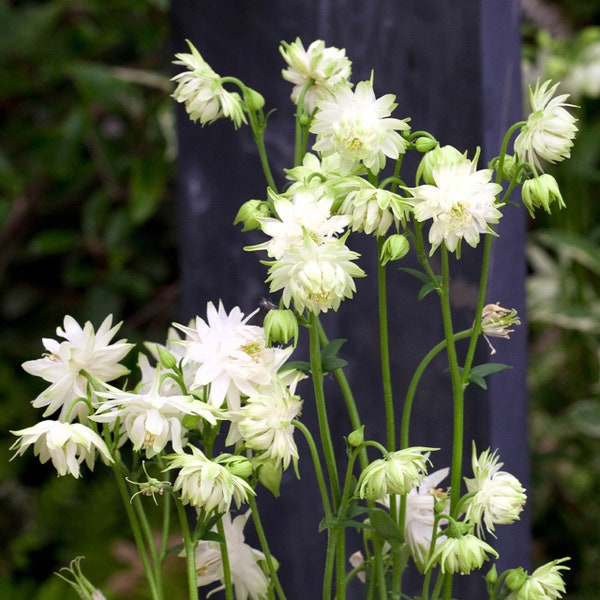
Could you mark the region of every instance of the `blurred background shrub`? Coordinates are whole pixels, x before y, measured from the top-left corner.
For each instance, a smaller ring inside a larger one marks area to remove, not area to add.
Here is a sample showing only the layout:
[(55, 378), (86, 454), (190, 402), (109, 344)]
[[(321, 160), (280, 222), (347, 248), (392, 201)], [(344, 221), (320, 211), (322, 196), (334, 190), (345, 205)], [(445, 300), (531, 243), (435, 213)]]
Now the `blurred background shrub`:
[[(4, 458), (13, 439), (6, 430), (29, 426), (40, 417), (29, 403), (41, 390), (40, 383), (22, 375), (20, 364), (41, 354), (41, 337), (51, 337), (65, 314), (99, 324), (108, 312), (125, 323), (118, 337), (161, 340), (177, 311), (177, 270), (173, 162), (176, 152), (171, 98), (168, 0), (95, 0), (5, 1), (0, 3), (0, 121), (3, 140), (0, 153), (0, 443)], [(525, 72), (530, 81), (539, 75), (563, 81), (579, 106), (580, 132), (570, 160), (551, 170), (560, 183), (568, 208), (551, 216), (545, 214), (531, 230), (528, 251), (531, 272), (528, 288), (531, 347), (530, 375), (533, 470), (532, 495), (537, 562), (565, 555), (572, 556), (568, 599), (597, 599), (600, 586), (600, 381), (600, 29), (599, 0), (522, 0)], [(115, 600), (138, 598), (140, 568), (132, 545), (121, 535), (125, 522), (110, 474), (101, 469), (81, 481), (58, 477), (29, 453), (17, 461), (0, 461), (0, 597), (15, 600), (56, 600), (76, 596), (51, 574), (83, 553), (85, 574)], [(177, 567), (173, 567), (172, 596), (178, 593)]]
[(132, 339), (162, 339), (175, 314), (177, 295), (177, 267), (172, 170), (176, 150), (171, 97), (168, 3), (160, 0), (58, 0), (50, 1), (0, 2), (0, 100), (2, 143), (0, 154), (0, 377), (1, 412), (0, 513), (0, 598), (31, 600), (76, 597), (53, 573), (80, 553), (86, 556), (83, 568), (97, 585), (117, 573), (106, 589), (121, 592), (113, 597), (136, 598), (135, 585), (141, 574), (131, 545), (119, 538), (125, 524), (111, 473), (103, 469), (79, 482), (69, 477), (58, 478), (49, 465), (41, 465), (31, 454), (9, 463), (11, 436), (5, 432), (35, 424), (40, 414), (29, 405), (44, 383), (25, 376), (19, 364), (42, 353), (41, 337), (53, 337), (65, 314), (98, 325), (109, 312), (125, 324), (117, 336)]
[(527, 288), (530, 335), (529, 387), (530, 391), (532, 465), (532, 492), (537, 560), (544, 561), (560, 555), (571, 556), (567, 598), (574, 600), (592, 600), (598, 597), (600, 586), (600, 512), (597, 507), (600, 490), (600, 58), (600, 2), (568, 1), (552, 3), (523, 2), (534, 11), (525, 10), (524, 37), (525, 79), (534, 82), (537, 77), (562, 81), (561, 90), (572, 95), (580, 130), (570, 159), (548, 170), (557, 178), (567, 205), (566, 209), (537, 219), (529, 236), (528, 255), (531, 272)]

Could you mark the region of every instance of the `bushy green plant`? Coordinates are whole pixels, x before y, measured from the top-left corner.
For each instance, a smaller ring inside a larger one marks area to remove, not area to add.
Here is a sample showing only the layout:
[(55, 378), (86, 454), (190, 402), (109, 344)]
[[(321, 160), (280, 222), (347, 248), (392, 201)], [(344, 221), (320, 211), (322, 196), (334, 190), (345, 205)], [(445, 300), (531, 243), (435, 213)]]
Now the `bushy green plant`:
[[(600, 174), (600, 28), (590, 27), (566, 37), (554, 37), (544, 31), (537, 35), (535, 47), (529, 48), (527, 54), (535, 59), (533, 73), (561, 79), (565, 89), (575, 96), (580, 133), (572, 151), (572, 160), (555, 166), (552, 170), (567, 200), (568, 208), (558, 214), (546, 215), (531, 232), (528, 251), (532, 272), (528, 282), (529, 318), (531, 329), (530, 387), (531, 393), (534, 519), (536, 546), (541, 560), (559, 549), (573, 558), (569, 598), (595, 598), (600, 585), (598, 570), (600, 551), (597, 533), (600, 529), (597, 507), (597, 495), (600, 479), (600, 211), (598, 203)], [(598, 4), (587, 2), (587, 15)], [(572, 17), (581, 14), (573, 7)]]
[[(31, 421), (30, 401), (40, 390), (22, 377), (21, 361), (40, 353), (39, 336), (48, 334), (48, 325), (64, 314), (95, 322), (110, 311), (149, 338), (173, 318), (177, 290), (171, 174), (175, 150), (172, 103), (168, 99), (168, 4), (157, 0), (59, 0), (48, 2), (0, 2), (0, 107), (3, 144), (0, 150), (0, 389), (2, 400), (0, 423), (2, 454), (9, 456), (7, 430)], [(48, 599), (64, 597), (64, 588), (51, 573), (66, 564), (77, 554), (70, 543), (86, 527), (88, 545), (86, 567), (102, 576), (112, 568), (125, 568), (113, 553), (105, 551), (111, 537), (120, 528), (122, 515), (114, 513), (114, 494), (105, 477), (95, 477), (88, 486), (76, 490), (67, 478), (57, 479), (31, 461), (3, 462), (0, 472), (0, 539), (0, 597), (16, 599)], [(77, 506), (92, 503), (103, 515), (97, 524), (81, 522)]]

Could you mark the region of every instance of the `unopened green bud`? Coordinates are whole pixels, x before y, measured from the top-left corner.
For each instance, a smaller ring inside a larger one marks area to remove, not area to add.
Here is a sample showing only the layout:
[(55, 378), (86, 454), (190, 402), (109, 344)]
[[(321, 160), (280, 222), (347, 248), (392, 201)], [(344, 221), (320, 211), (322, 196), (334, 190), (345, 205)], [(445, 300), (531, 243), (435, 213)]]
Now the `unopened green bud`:
[(523, 202), (532, 217), (534, 217), (534, 212), (535, 208), (542, 207), (547, 213), (551, 213), (550, 204), (557, 201), (559, 209), (566, 206), (562, 197), (558, 184), (553, 176), (549, 174), (542, 174), (541, 176), (525, 181), (522, 187), (522, 196)]
[(223, 465), (233, 474), (243, 478), (247, 478), (252, 474), (253, 470), (251, 462), (245, 457), (237, 455), (225, 454), (221, 454), (217, 459), (218, 462)]
[(265, 317), (263, 324), (268, 345), (275, 343), (288, 343), (293, 337), (294, 341), (294, 346), (296, 346), (299, 332), (298, 322), (295, 313), (288, 309), (277, 309), (269, 311)]
[(513, 180), (517, 173), (518, 162), (513, 155), (506, 154), (504, 158), (502, 166), (502, 172), (500, 175), (505, 179), (509, 181)]
[(264, 107), (265, 103), (264, 97), (258, 92), (250, 88), (246, 88), (244, 95), (245, 104), (249, 111), (256, 111), (261, 109)]
[(380, 260), (381, 265), (385, 265), (390, 261), (398, 260), (404, 257), (408, 252), (410, 248), (410, 244), (407, 238), (402, 234), (393, 234), (386, 239), (381, 249)]
[(434, 513), (440, 515), (438, 514), (443, 514), (446, 510), (448, 505), (446, 492), (441, 492), (439, 496), (434, 496)]
[(496, 566), (494, 563), (487, 573), (485, 577), (486, 582), (490, 584), (494, 584), (496, 582), (498, 577), (497, 572)]
[(348, 436), (347, 440), (349, 445), (355, 447), (357, 447), (364, 442), (364, 424), (360, 428), (356, 429)]
[(177, 360), (168, 350), (158, 344), (156, 347), (158, 353), (159, 363), (167, 369), (171, 369), (175, 368), (177, 364)]
[(266, 217), (270, 216), (270, 211), (268, 203), (264, 201), (254, 199), (246, 201), (240, 208), (233, 223), (235, 225), (241, 222), (243, 226), (242, 231), (246, 231), (260, 229), (260, 219)]
[(521, 589), (525, 583), (528, 577), (528, 574), (523, 568), (519, 567), (518, 568), (512, 569), (508, 571), (505, 579), (505, 583), (506, 587), (512, 591), (517, 591)]
[(445, 146), (438, 146), (425, 153), (417, 169), (416, 178), (416, 182), (422, 178), (425, 183), (431, 185), (436, 185), (432, 173), (433, 168), (440, 165), (451, 165), (465, 160), (465, 156), (452, 146), (447, 145)]
[(424, 136), (416, 139), (415, 142), (415, 147), (417, 151), (425, 153), (431, 150), (440, 144), (433, 138)]
[(276, 497), (278, 497), (280, 492), (280, 485), (283, 471), (281, 461), (277, 460), (268, 460), (259, 462), (258, 471), (258, 478), (261, 484), (267, 488)]
[(311, 119), (309, 115), (305, 113), (304, 113), (299, 116), (298, 121), (300, 126), (305, 127), (309, 125), (311, 120)]

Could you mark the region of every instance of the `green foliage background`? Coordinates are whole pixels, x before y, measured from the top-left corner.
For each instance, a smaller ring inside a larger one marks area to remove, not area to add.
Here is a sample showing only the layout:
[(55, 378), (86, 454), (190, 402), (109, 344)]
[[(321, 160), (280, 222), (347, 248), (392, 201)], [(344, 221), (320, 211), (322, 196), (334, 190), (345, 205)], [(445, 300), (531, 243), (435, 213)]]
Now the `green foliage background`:
[(65, 314), (98, 325), (108, 313), (126, 324), (119, 334), (130, 339), (160, 339), (175, 316), (177, 295), (177, 266), (172, 175), (175, 152), (173, 104), (171, 99), (168, 3), (157, 0), (56, 0), (49, 2), (0, 2), (0, 100), (2, 143), (0, 150), (0, 437), (0, 597), (28, 600), (76, 597), (53, 573), (80, 554), (85, 554), (84, 570), (98, 586), (113, 572), (122, 573), (108, 588), (123, 589), (120, 597), (135, 598), (135, 584), (140, 574), (128, 541), (114, 542), (126, 525), (112, 481), (102, 469), (84, 482), (57, 476), (31, 455), (8, 463), (11, 436), (6, 431), (32, 425), (40, 416), (29, 403), (42, 389), (41, 383), (24, 375), (19, 364), (42, 353), (41, 337), (51, 337)]
[[(0, 591), (0, 597), (15, 600), (51, 600), (76, 596), (51, 574), (82, 553), (84, 572), (113, 598), (137, 599), (140, 571), (127, 538), (120, 538), (126, 522), (110, 476), (101, 470), (83, 481), (57, 477), (30, 454), (9, 463), (10, 430), (30, 426), (39, 416), (29, 403), (43, 387), (19, 369), (22, 362), (40, 355), (42, 336), (51, 336), (66, 314), (98, 324), (110, 311), (126, 324), (120, 334), (131, 340), (160, 339), (176, 314), (177, 278), (175, 211), (172, 176), (176, 145), (169, 80), (168, 0), (104, 0), (0, 1), (0, 403)], [(585, 99), (579, 112), (581, 131), (570, 161), (555, 170), (569, 208), (546, 220), (532, 232), (529, 251), (532, 273), (529, 283), (530, 302), (533, 483), (532, 487), (537, 559), (542, 561), (565, 555), (572, 556), (568, 598), (596, 598), (600, 583), (600, 517), (597, 509), (600, 486), (600, 387), (598, 383), (600, 347), (600, 100)], [(564, 20), (574, 29), (600, 22), (600, 2), (566, 0), (547, 4), (562, 7)], [(525, 23), (525, 37), (535, 43), (536, 23)], [(172, 596), (177, 595), (177, 569), (173, 567)]]

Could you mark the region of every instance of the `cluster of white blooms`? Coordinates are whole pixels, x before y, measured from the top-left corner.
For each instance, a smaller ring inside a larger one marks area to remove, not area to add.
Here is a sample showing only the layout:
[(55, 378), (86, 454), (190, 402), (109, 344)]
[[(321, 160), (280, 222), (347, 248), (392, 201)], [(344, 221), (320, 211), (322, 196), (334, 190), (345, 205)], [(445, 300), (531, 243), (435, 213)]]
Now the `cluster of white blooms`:
[(426, 475), (426, 466), (431, 448), (413, 447), (390, 454), (388, 458), (375, 460), (363, 470), (357, 484), (356, 494), (361, 498), (378, 502), (390, 508), (390, 495), (405, 496), (404, 540), (418, 569), (423, 572), (438, 564), (442, 573), (468, 573), (481, 567), (490, 556), (497, 556), (496, 551), (482, 539), (483, 526), (489, 532), (494, 532), (494, 525), (511, 523), (518, 519), (526, 498), (523, 487), (513, 475), (500, 470), (501, 466), (497, 454), (487, 450), (479, 455), (473, 450), (472, 462), (474, 478), (466, 479), (467, 493), (462, 503), (461, 522), (449, 516), (449, 492), (438, 487), (448, 475), (450, 469), (444, 468)]
[[(44, 420), (31, 427), (11, 432), (19, 438), (11, 448), (21, 455), (30, 445), (43, 464), (50, 459), (59, 476), (70, 474), (76, 478), (80, 477), (80, 464), (85, 461), (89, 468), (93, 469), (97, 452), (105, 463), (113, 462), (109, 448), (95, 430), (85, 424), (89, 414), (93, 412), (98, 403), (97, 384), (113, 380), (129, 372), (120, 362), (133, 346), (124, 340), (110, 343), (121, 325), (112, 326), (112, 316), (107, 317), (96, 332), (89, 321), (82, 327), (70, 316), (65, 316), (62, 328), (57, 328), (57, 334), (63, 341), (46, 338), (42, 340), (46, 352), (42, 358), (26, 362), (22, 365), (25, 371), (50, 383), (49, 387), (38, 395), (31, 403), (37, 408), (46, 407), (43, 417), (59, 412), (57, 420)], [(76, 418), (82, 422), (73, 423)]]

